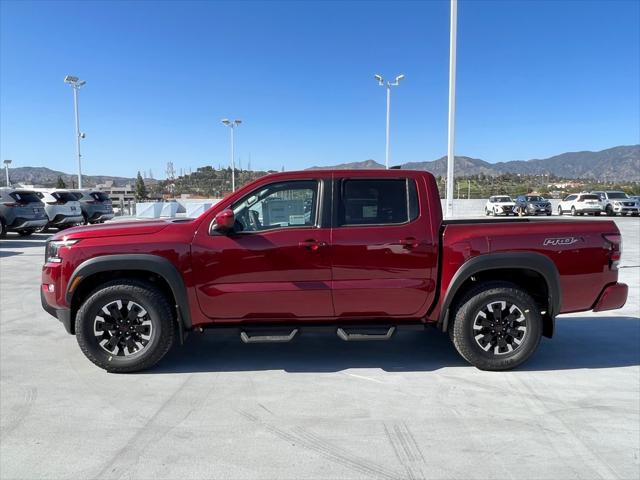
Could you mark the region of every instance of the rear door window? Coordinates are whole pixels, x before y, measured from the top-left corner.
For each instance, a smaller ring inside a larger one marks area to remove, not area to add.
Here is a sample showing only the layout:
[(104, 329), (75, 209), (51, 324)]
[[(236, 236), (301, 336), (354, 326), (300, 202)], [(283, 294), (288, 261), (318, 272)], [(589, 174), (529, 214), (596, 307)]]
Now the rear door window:
[(389, 225), (406, 223), (417, 218), (419, 213), (417, 190), (414, 179), (348, 179), (342, 181), (341, 194), (341, 200), (339, 205), (338, 222), (339, 226), (348, 225)]

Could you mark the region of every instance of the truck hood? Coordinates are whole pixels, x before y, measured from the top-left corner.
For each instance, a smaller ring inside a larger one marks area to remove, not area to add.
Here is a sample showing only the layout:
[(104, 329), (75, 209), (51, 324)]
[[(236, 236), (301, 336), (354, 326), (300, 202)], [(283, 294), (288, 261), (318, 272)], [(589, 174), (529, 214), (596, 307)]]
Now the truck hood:
[(51, 240), (74, 239), (81, 239), (99, 237), (107, 237), (137, 235), (154, 234), (166, 228), (172, 221), (168, 219), (166, 220), (132, 221), (113, 222), (76, 227), (64, 230), (56, 233)]

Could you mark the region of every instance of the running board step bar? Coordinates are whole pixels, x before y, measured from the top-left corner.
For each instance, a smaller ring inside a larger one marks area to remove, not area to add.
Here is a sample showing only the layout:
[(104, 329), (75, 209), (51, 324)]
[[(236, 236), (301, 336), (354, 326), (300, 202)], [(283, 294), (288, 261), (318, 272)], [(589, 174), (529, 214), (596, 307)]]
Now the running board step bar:
[(338, 337), (345, 341), (357, 341), (380, 340), (389, 340), (395, 332), (396, 328), (394, 325), (387, 328), (371, 329), (365, 329), (349, 328), (348, 330), (341, 327), (337, 329), (337, 333)]
[(255, 335), (250, 335), (244, 330), (240, 332), (240, 337), (243, 343), (282, 343), (291, 341), (295, 337), (298, 332), (298, 329), (292, 329), (289, 334), (277, 335), (272, 334), (264, 335), (257, 334)]

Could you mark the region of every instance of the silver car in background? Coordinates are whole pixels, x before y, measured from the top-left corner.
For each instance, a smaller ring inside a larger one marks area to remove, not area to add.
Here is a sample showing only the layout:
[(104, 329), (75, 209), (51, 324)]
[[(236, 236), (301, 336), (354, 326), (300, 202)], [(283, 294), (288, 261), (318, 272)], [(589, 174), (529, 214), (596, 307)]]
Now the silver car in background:
[(36, 192), (8, 187), (4, 187), (0, 189), (0, 237), (4, 237), (8, 231), (14, 231), (23, 236), (31, 235), (37, 229), (45, 226), (48, 222), (44, 206)]
[(114, 211), (112, 206), (112, 202), (109, 196), (103, 192), (96, 190), (87, 189), (79, 190), (70, 190), (77, 198), (80, 203), (84, 224), (102, 223), (114, 217)]
[(75, 195), (71, 191), (60, 189), (47, 190), (45, 189), (36, 189), (37, 192), (45, 206), (45, 211), (49, 220), (48, 224), (46, 225), (45, 229), (52, 227), (60, 229), (64, 229), (84, 222), (80, 203)]
[(637, 202), (629, 197), (625, 192), (619, 191), (594, 191), (590, 192), (598, 196), (602, 202), (605, 213), (609, 216), (614, 216), (617, 214), (624, 216), (627, 214), (637, 216), (639, 212), (639, 207)]

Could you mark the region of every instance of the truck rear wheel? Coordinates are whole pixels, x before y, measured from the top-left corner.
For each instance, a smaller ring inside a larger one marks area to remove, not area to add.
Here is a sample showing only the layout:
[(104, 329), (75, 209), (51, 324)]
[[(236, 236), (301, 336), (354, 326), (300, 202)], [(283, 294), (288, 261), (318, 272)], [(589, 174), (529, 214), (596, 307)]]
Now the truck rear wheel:
[(450, 335), (456, 349), (465, 360), (480, 369), (496, 371), (512, 369), (523, 363), (534, 353), (540, 342), (542, 331), (542, 319), (534, 300), (524, 291), (515, 285), (507, 282), (490, 282), (478, 286), (467, 293), (459, 303), (454, 315), (454, 324), (448, 328)]
[(144, 282), (132, 280), (117, 280), (108, 283), (93, 292), (84, 302), (76, 314), (75, 323), (76, 338), (81, 349), (87, 358), (98, 366), (110, 372), (121, 373), (139, 371), (152, 367), (168, 352), (174, 342), (176, 325), (172, 311), (166, 297), (152, 285)]

